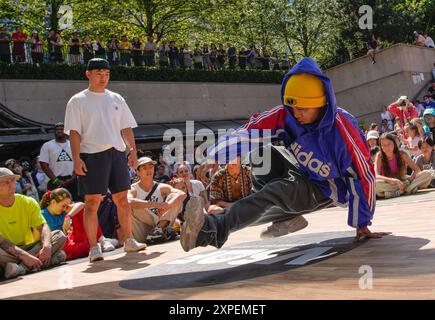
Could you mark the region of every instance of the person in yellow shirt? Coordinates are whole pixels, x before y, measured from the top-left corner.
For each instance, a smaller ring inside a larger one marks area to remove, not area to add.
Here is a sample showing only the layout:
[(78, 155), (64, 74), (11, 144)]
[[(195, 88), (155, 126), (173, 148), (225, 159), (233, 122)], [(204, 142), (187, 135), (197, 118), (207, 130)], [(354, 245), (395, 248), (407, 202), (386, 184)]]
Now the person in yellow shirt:
[(41, 210), (37, 202), (32, 198), (19, 194), (15, 194), (15, 183), (19, 176), (15, 174), (7, 168), (0, 168), (0, 270), (4, 273), (4, 277), (8, 279), (23, 275), (28, 271), (38, 271), (45, 268), (62, 263), (66, 260), (66, 254), (62, 249), (66, 240), (65, 234), (59, 230), (52, 232), (41, 213)]
[(127, 36), (125, 35), (124, 34), (121, 38), (120, 43), (121, 65), (126, 66), (131, 66), (131, 53), (132, 45), (128, 40)]

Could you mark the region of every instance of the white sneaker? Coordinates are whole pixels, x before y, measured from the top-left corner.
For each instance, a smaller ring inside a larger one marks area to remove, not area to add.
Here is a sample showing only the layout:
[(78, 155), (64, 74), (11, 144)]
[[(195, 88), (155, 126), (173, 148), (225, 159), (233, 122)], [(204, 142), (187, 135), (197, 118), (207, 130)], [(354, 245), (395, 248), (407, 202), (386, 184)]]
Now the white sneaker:
[(146, 244), (137, 242), (135, 239), (131, 238), (127, 238), (124, 243), (124, 251), (127, 252), (137, 252), (145, 249), (146, 248)]
[(266, 239), (281, 236), (301, 230), (308, 226), (308, 221), (301, 215), (300, 215), (288, 220), (277, 222), (273, 222), (271, 226), (261, 232), (260, 236), (262, 239)]
[(52, 266), (58, 265), (66, 261), (67, 257), (67, 256), (65, 252), (66, 251), (60, 250), (57, 253), (52, 256), (51, 261), (51, 265), (54, 265)]
[(105, 238), (105, 240), (109, 242), (116, 248), (118, 248), (120, 245), (118, 240), (113, 238)]
[(18, 276), (26, 274), (26, 268), (20, 263), (21, 264), (11, 263), (7, 263), (5, 267), (4, 276), (7, 279), (18, 277)]
[(99, 260), (104, 260), (104, 259), (101, 248), (100, 244), (97, 244), (97, 245), (93, 247), (90, 249), (89, 258), (90, 262), (101, 261)]
[(103, 253), (104, 252), (108, 252), (113, 251), (115, 250), (115, 246), (106, 238), (103, 236), (101, 236), (99, 240), (99, 243), (101, 247)]

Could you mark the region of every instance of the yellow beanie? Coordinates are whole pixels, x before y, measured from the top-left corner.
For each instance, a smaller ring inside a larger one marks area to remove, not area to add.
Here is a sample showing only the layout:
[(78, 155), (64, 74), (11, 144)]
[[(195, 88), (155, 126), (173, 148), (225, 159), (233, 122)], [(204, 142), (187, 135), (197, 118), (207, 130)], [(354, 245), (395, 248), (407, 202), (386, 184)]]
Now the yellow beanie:
[(324, 87), (322, 81), (317, 77), (311, 74), (305, 73), (295, 74), (290, 77), (285, 85), (283, 101), (285, 105), (292, 107), (305, 108), (318, 108), (322, 107), (326, 105), (326, 95)]

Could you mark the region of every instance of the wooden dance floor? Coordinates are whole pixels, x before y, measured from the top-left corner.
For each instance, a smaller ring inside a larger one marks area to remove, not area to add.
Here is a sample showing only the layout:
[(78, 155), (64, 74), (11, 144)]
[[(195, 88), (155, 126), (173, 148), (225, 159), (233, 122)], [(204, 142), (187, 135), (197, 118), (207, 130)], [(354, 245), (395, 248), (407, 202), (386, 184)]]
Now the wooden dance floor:
[(142, 253), (125, 254), (121, 249), (106, 255), (105, 261), (89, 264), (87, 259), (76, 260), (55, 268), (10, 280), (0, 282), (0, 299), (215, 299), (251, 299), (255, 300), (278, 299), (435, 299), (435, 190), (422, 190), (418, 194), (377, 202), (377, 208), (371, 231), (393, 232), (382, 239), (363, 241), (357, 244), (352, 243), (353, 230), (347, 226), (347, 208), (330, 208), (305, 216), (309, 222), (308, 227), (294, 234), (279, 238), (261, 241), (259, 235), (264, 226), (250, 227), (232, 234), (223, 248), (203, 247), (185, 253), (177, 241), (149, 247)]

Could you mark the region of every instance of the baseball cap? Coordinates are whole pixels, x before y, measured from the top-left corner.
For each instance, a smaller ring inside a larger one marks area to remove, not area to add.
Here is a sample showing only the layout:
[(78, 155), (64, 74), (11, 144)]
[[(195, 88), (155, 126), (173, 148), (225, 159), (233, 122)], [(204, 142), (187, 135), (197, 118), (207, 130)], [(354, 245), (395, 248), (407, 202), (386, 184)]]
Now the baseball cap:
[(139, 157), (136, 168), (138, 170), (140, 166), (141, 166), (145, 164), (150, 163), (155, 164), (155, 160), (154, 162), (151, 158), (147, 157), (141, 157), (140, 159)]
[(379, 139), (379, 132), (374, 130), (372, 130), (368, 132), (367, 135), (367, 140), (372, 139)]
[(0, 169), (0, 180), (2, 180), (9, 177), (15, 177), (15, 181), (16, 180), (20, 179), (20, 176), (15, 174), (10, 170), (8, 168), (2, 167)]
[(401, 96), (400, 96), (399, 100), (406, 100), (409, 98), (405, 95)]
[(87, 70), (105, 69), (110, 69), (110, 67), (109, 63), (106, 59), (98, 58), (92, 58), (94, 59), (90, 59), (87, 65)]
[(54, 129), (58, 128), (62, 128), (60, 127), (64, 128), (64, 123), (63, 122), (59, 122), (57, 123), (56, 123), (54, 127), (56, 128)]

